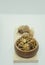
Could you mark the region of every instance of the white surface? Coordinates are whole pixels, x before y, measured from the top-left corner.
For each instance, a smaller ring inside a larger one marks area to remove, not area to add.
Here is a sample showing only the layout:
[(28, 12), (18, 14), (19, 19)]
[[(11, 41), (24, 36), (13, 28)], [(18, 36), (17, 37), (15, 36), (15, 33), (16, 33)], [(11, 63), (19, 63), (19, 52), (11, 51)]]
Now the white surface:
[(14, 56), (13, 58), (15, 59), (13, 59), (14, 63), (29, 63), (27, 62), (32, 63), (38, 63), (39, 59), (37, 53), (34, 57), (30, 58), (23, 58), (17, 55), (15, 51)]
[[(44, 64), (45, 64), (45, 15), (0, 15), (0, 53), (1, 51), (0, 56), (0, 65), (14, 65), (13, 60), (13, 50), (14, 36), (14, 31), (15, 27), (20, 25), (23, 24), (29, 24), (35, 31), (35, 35), (38, 41), (40, 46), (39, 53), (39, 63), (38, 61), (37, 65)], [(30, 63), (26, 63), (26, 65), (28, 64), (32, 64)], [(32, 65), (36, 65), (34, 62)], [(19, 63), (16, 64), (18, 65), (21, 63), (17, 64)]]

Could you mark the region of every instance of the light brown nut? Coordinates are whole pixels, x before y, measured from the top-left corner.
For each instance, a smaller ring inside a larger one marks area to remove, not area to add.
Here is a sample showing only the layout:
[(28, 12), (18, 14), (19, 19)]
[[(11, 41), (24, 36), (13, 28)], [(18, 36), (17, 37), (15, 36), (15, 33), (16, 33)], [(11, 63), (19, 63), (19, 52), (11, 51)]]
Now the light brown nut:
[(26, 32), (29, 33), (30, 30), (28, 26), (27, 25), (23, 25), (19, 27), (18, 30), (19, 33), (22, 34)]

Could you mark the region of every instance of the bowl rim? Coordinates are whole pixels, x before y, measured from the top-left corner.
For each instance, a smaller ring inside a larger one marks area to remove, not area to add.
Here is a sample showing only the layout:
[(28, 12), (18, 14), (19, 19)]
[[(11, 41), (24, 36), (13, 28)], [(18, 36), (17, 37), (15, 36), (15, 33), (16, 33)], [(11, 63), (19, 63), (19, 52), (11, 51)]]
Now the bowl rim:
[(40, 46), (39, 45), (37, 41), (35, 42), (37, 42), (35, 48), (33, 49), (28, 51), (24, 51), (19, 48), (16, 44), (15, 42), (14, 47), (18, 49), (19, 51), (24, 52), (31, 52), (35, 50), (36, 49), (38, 49), (36, 48)]

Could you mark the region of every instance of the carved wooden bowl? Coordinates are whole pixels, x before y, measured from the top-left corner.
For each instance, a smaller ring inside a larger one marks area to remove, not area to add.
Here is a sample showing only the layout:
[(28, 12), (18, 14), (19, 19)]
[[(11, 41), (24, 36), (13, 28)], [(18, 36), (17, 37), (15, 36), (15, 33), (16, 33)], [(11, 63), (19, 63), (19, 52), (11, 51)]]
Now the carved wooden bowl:
[(14, 48), (18, 56), (19, 55), (21, 57), (26, 58), (30, 58), (36, 55), (39, 48), (38, 42), (36, 40), (36, 44), (35, 47), (29, 50), (25, 51), (18, 47), (17, 42), (19, 39), (18, 39), (14, 45)]

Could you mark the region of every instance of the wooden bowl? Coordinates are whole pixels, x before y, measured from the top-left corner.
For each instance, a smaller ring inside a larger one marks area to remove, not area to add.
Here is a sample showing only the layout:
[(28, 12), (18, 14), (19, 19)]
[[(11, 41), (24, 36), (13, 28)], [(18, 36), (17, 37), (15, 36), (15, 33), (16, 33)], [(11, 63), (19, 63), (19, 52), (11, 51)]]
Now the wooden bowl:
[(37, 52), (39, 48), (38, 42), (37, 41), (35, 48), (31, 50), (27, 51), (24, 51), (20, 49), (17, 45), (18, 44), (14, 44), (14, 48), (18, 56), (19, 55), (21, 57), (26, 58), (30, 58), (36, 55)]

